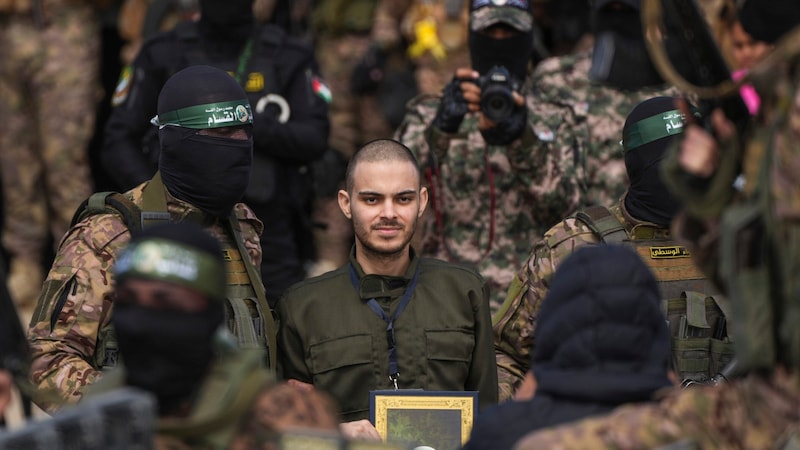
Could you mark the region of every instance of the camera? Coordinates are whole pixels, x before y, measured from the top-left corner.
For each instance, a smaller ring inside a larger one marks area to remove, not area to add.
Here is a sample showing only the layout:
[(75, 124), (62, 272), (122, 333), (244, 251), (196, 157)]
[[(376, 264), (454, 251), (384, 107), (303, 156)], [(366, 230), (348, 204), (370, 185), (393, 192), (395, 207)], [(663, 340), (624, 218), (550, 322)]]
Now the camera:
[(517, 83), (513, 81), (508, 69), (502, 66), (495, 66), (478, 79), (477, 83), (481, 90), (480, 107), (484, 115), (490, 120), (497, 122), (501, 121), (509, 117), (512, 113), (516, 105), (513, 97), (512, 92), (518, 89)]

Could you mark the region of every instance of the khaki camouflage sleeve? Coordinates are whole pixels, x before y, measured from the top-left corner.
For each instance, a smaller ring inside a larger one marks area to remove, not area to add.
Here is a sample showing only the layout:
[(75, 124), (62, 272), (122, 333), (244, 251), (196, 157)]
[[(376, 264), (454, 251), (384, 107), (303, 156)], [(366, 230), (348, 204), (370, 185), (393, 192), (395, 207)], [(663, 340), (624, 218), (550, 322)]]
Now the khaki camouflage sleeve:
[(247, 206), (241, 203), (237, 203), (234, 208), (235, 216), (238, 220), (242, 235), (243, 242), (252, 262), (255, 267), (260, 267), (263, 255), (260, 241), (260, 237), (264, 228), (262, 221), (258, 219), (255, 213)]
[(609, 415), (532, 433), (521, 439), (513, 449), (518, 450), (549, 449), (651, 449), (679, 442), (688, 446), (678, 448), (732, 448), (765, 449), (781, 448), (777, 443), (796, 427), (796, 407), (800, 394), (797, 388), (797, 374), (776, 374), (765, 377), (754, 375), (721, 386), (706, 386), (683, 389), (676, 388), (659, 402), (624, 406), (615, 410)]
[(569, 217), (547, 231), (541, 240), (535, 244), (526, 262), (520, 270), (511, 285), (507, 298), (493, 320), (493, 327), (499, 386), (502, 401), (510, 398), (530, 367), (531, 352), (535, 344), (534, 334), (539, 311), (549, 289), (549, 284), (559, 264), (577, 248), (584, 245), (597, 243), (597, 238), (583, 223)]
[(110, 320), (112, 293), (111, 270), (119, 249), (129, 240), (130, 235), (118, 217), (109, 215), (98, 215), (89, 218), (71, 229), (61, 244), (50, 271), (44, 283), (28, 333), (28, 338), (31, 349), (31, 380), (38, 389), (34, 401), (47, 412), (53, 412), (63, 403), (73, 403), (80, 400), (84, 387), (92, 383), (101, 375), (94, 363), (95, 351), (99, 332)]

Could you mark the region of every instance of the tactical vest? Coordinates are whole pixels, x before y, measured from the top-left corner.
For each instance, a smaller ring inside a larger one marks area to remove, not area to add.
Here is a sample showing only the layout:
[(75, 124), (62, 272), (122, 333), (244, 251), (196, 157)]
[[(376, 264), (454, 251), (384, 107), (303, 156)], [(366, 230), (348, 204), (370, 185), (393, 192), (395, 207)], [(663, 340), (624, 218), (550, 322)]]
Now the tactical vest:
[(733, 344), (727, 333), (727, 322), (731, 316), (729, 303), (695, 265), (687, 249), (670, 238), (668, 230), (648, 224), (640, 224), (627, 231), (621, 218), (605, 207), (593, 206), (576, 213), (575, 218), (586, 225), (603, 243), (623, 245), (632, 248), (648, 266), (656, 278), (662, 300), (662, 308), (667, 318), (672, 338), (672, 367), (685, 385), (695, 382), (709, 382), (724, 370), (734, 358)]
[[(225, 303), (225, 317), (228, 327), (237, 339), (239, 346), (243, 348), (260, 348), (265, 350), (264, 360), (268, 367), (272, 368), (276, 366), (276, 349), (275, 345), (277, 329), (258, 270), (252, 263), (244, 246), (238, 222), (232, 215), (225, 223), (225, 239), (221, 241), (227, 274), (227, 297)], [(114, 214), (119, 216), (132, 233), (152, 224), (171, 220), (164, 195), (165, 190), (158, 173), (143, 190), (141, 209), (122, 194), (110, 192), (95, 193), (78, 208), (72, 220), (73, 225), (94, 214)], [(111, 324), (99, 331), (94, 358), (94, 366), (103, 369), (116, 366), (119, 347)]]

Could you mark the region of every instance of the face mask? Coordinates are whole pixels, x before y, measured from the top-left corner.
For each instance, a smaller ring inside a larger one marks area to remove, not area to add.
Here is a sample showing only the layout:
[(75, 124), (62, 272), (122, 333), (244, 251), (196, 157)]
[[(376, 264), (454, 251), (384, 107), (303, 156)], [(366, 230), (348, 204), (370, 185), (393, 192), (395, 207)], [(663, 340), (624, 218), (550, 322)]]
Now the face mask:
[(200, 0), (200, 21), (211, 29), (223, 33), (218, 37), (223, 39), (238, 28), (244, 28), (249, 30), (253, 22), (253, 0), (228, 0), (224, 1), (216, 0)]
[(114, 304), (112, 320), (127, 374), (127, 381), (129, 385), (153, 392), (158, 398), (160, 411), (166, 414), (188, 398), (196, 391), (204, 377), (212, 359), (212, 340), (217, 328), (222, 322), (223, 312), (221, 308), (212, 308), (201, 313), (191, 313), (151, 309), (128, 303)]
[(505, 39), (495, 39), (478, 32), (469, 31), (469, 47), (471, 60), (473, 68), (483, 76), (494, 66), (505, 66), (517, 82), (523, 82), (527, 76), (528, 64), (533, 48), (533, 36), (529, 33), (520, 33)]
[(219, 217), (226, 217), (244, 194), (248, 184), (252, 162), (252, 137), (246, 140), (196, 135), (196, 130), (168, 126), (158, 130), (161, 141), (161, 150), (159, 166), (163, 181), (170, 194), (181, 200), (185, 201), (207, 213)]
[(625, 160), (630, 183), (625, 200), (626, 209), (634, 217), (641, 220), (651, 222), (664, 227), (669, 227), (680, 206), (679, 202), (671, 195), (669, 190), (662, 180), (659, 168), (661, 162), (664, 158), (664, 151), (658, 147), (654, 149), (644, 146), (625, 153)]

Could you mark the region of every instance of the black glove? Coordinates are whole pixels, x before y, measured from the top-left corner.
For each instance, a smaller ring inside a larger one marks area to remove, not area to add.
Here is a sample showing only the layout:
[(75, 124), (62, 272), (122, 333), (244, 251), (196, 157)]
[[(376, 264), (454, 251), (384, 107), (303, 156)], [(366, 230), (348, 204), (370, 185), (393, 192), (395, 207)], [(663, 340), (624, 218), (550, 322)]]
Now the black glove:
[(383, 79), (387, 56), (385, 51), (378, 45), (372, 45), (354, 68), (351, 76), (350, 85), (350, 89), (353, 94), (361, 95), (373, 93), (377, 90), (380, 83)]
[(467, 102), (464, 98), (459, 84), (463, 81), (454, 77), (452, 81), (444, 87), (442, 99), (433, 122), (433, 125), (442, 131), (448, 133), (456, 133), (464, 117), (468, 111)]
[(509, 117), (501, 121), (497, 122), (495, 126), (481, 131), (481, 133), (486, 143), (492, 145), (507, 145), (522, 135), (527, 123), (527, 109), (525, 105), (517, 106)]

